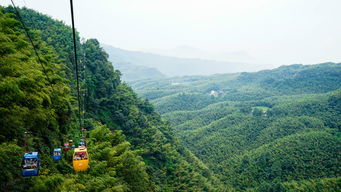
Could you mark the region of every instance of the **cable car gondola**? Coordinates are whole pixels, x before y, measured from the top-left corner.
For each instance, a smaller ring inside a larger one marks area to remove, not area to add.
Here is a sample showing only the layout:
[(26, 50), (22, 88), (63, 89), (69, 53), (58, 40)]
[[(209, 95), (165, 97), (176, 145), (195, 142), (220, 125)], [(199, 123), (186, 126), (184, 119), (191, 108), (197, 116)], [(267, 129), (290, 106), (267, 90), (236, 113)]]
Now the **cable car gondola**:
[(61, 148), (55, 148), (53, 152), (53, 160), (57, 161), (62, 159), (62, 152)]
[(85, 144), (84, 139), (81, 139), (79, 145), (81, 146), (85, 146)]
[(37, 176), (39, 175), (40, 162), (39, 159), (38, 152), (32, 152), (30, 153), (25, 153), (23, 158), (22, 165), (22, 174), (24, 177)]
[(84, 171), (88, 169), (89, 158), (87, 150), (87, 148), (83, 146), (82, 146), (78, 148), (75, 148), (73, 156), (73, 167), (75, 171)]
[(64, 143), (64, 148), (63, 149), (64, 151), (68, 151), (70, 148), (69, 143)]

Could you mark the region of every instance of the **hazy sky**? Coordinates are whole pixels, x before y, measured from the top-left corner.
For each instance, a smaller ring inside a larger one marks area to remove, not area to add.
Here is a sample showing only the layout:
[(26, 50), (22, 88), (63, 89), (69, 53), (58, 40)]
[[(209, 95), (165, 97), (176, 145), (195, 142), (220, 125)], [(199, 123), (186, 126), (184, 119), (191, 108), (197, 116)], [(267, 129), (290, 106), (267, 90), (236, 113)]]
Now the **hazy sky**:
[[(341, 62), (341, 0), (74, 0), (76, 26), (81, 35), (86, 38), (96, 38), (100, 41), (115, 47), (132, 50), (153, 50), (158, 53), (181, 46), (186, 46), (206, 52), (208, 56), (216, 55), (216, 59), (221, 59), (222, 53), (228, 55), (235, 52), (242, 53), (249, 56), (251, 63), (264, 64), (271, 66), (298, 63), (308, 64), (328, 61)], [(14, 0), (18, 5), (22, 6), (26, 3), (27, 7), (34, 9), (70, 24), (69, 0)], [(10, 0), (1, 0), (2, 5), (9, 4)]]

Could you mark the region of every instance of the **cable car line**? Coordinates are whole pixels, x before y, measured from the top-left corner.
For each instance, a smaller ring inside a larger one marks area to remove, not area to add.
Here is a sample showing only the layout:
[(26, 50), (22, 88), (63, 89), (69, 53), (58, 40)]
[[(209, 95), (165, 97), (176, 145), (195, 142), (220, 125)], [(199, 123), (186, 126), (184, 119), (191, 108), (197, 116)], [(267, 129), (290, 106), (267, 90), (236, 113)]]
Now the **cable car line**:
[(75, 171), (84, 171), (88, 169), (89, 157), (84, 141), (85, 135), (84, 129), (82, 125), (81, 105), (80, 98), (79, 75), (78, 68), (77, 47), (76, 40), (76, 36), (74, 20), (73, 1), (74, 0), (70, 0), (71, 15), (72, 23), (73, 39), (74, 57), (76, 69), (77, 90), (77, 94), (79, 113), (78, 112), (79, 118), (80, 129), (82, 133), (82, 137), (83, 141), (84, 145), (78, 147), (74, 149), (73, 157), (72, 162), (73, 160), (73, 167)]
[(80, 95), (79, 78), (78, 65), (77, 50), (76, 39), (76, 35), (74, 21), (73, 1), (74, 0), (70, 0), (71, 16), (72, 22), (73, 40), (74, 58), (75, 62), (76, 74), (77, 93), (78, 107), (79, 108), (78, 111), (79, 121), (80, 129), (82, 129), (81, 111)]
[(53, 86), (50, 79), (48, 75), (45, 67), (39, 54), (37, 50), (37, 48), (33, 41), (32, 37), (30, 36), (29, 31), (22, 17), (13, 0), (11, 0), (13, 6), (17, 16), (20, 21), (29, 40), (34, 50), (34, 52), (42, 68), (47, 80), (51, 86), (51, 87), (54, 92), (53, 87)]
[[(82, 113), (80, 93), (79, 72), (77, 49), (76, 35), (74, 17), (73, 4), (73, 0), (70, 0), (71, 15), (72, 23), (73, 40), (74, 58), (76, 74), (77, 99), (78, 101), (78, 113), (79, 127), (82, 134), (81, 145), (74, 148), (73, 159), (72, 158), (73, 166), (75, 171), (84, 171), (88, 169), (89, 155), (87, 149), (85, 145), (85, 133), (84, 129), (82, 125)], [(40, 134), (29, 132), (31, 131), (25, 131), (25, 138), (24, 147), (25, 153), (23, 157), (22, 164), (22, 176), (26, 177), (37, 176), (39, 175), (40, 163), (39, 152), (28, 152), (29, 148), (28, 136), (31, 135), (40, 135)], [(53, 92), (55, 92), (49, 76), (48, 75), (46, 69), (40, 56), (37, 47), (34, 42), (26, 25), (20, 13), (13, 0), (11, 0), (13, 6), (16, 14), (22, 25), (29, 41), (33, 48), (38, 61), (42, 68), (42, 70), (45, 75), (47, 80), (51, 87)], [(53, 148), (52, 158), (56, 161), (61, 160), (62, 156), (62, 152), (61, 148)], [(83, 107), (84, 109), (83, 114), (83, 118), (85, 118), (85, 94), (84, 99)], [(86, 74), (83, 74), (84, 79)]]

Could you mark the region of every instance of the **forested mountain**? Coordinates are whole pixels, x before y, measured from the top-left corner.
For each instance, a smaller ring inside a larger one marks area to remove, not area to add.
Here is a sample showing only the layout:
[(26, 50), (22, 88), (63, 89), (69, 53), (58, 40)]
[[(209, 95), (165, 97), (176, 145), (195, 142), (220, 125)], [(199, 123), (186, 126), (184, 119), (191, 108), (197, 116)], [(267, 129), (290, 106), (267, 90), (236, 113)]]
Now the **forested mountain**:
[(233, 62), (219, 61), (203, 59), (178, 58), (176, 57), (164, 56), (156, 54), (142, 52), (136, 51), (129, 51), (117, 48), (107, 45), (103, 45), (104, 49), (109, 55), (110, 60), (115, 64), (117, 62), (123, 62), (132, 64), (156, 69), (167, 76), (172, 76), (195, 75), (205, 75), (226, 72), (230, 73), (244, 71), (248, 70), (248, 66), (243, 63)]
[[(158, 81), (152, 80), (134, 81), (129, 84), (143, 97), (153, 102), (161, 113), (172, 111), (185, 110), (200, 109), (210, 104), (222, 101), (242, 101), (257, 100), (275, 96), (294, 95), (320, 93), (325, 93), (340, 88), (341, 80), (341, 63), (325, 63), (316, 65), (295, 65), (283, 66), (276, 69), (250, 73), (219, 74), (208, 76), (189, 76), (159, 79)], [(180, 104), (181, 100), (185, 100), (184, 105)], [(174, 101), (179, 103), (174, 105)], [(169, 104), (172, 108), (167, 106)]]
[[(81, 99), (80, 104), (87, 136), (86, 141), (90, 156), (90, 168), (83, 172), (75, 172), (72, 168), (72, 151), (65, 153), (61, 162), (53, 161), (51, 155), (53, 148), (60, 148), (64, 142), (81, 136), (77, 118), (78, 108), (72, 38), (72, 29), (63, 23), (33, 10), (23, 8), (19, 10), (31, 36), (40, 58), (37, 57), (21, 23), (12, 7), (0, 7), (0, 166), (0, 191), (166, 191), (340, 191), (341, 155), (340, 135), (341, 121), (341, 63), (327, 63), (315, 65), (293, 65), (252, 73), (242, 73), (140, 80), (130, 83), (139, 94), (141, 98), (125, 83), (121, 82), (121, 73), (113, 67), (120, 61), (109, 62), (107, 54), (96, 39), (81, 40), (80, 35), (76, 34), (80, 71)], [(40, 176), (27, 178), (21, 176), (21, 163), (23, 154), (28, 151), (39, 151), (41, 161)], [(182, 63), (178, 59), (168, 58), (170, 62), (160, 59), (165, 65), (174, 62)], [(125, 56), (135, 62), (139, 57), (133, 55)], [(168, 73), (173, 74), (175, 66)], [(159, 111), (168, 122), (161, 118)]]
[[(61, 21), (57, 21), (47, 16), (25, 8), (19, 10), (41, 58), (41, 63), (37, 58), (20, 22), (12, 7), (0, 7), (0, 143), (0, 163), (2, 167), (0, 179), (0, 191), (222, 191), (229, 190), (228, 186), (223, 186), (210, 170), (189, 151), (180, 144), (173, 135), (170, 125), (162, 119), (149, 102), (138, 97), (127, 84), (121, 82), (119, 72), (115, 70), (108, 60), (108, 55), (100, 46), (99, 42), (95, 39), (90, 39), (80, 42), (80, 38), (77, 34), (78, 54), (80, 61), (81, 96), (82, 94), (81, 106), (85, 105), (84, 124), (88, 134), (86, 141), (90, 156), (90, 170), (80, 173), (74, 172), (71, 165), (72, 154), (68, 152), (60, 162), (53, 161), (51, 155), (53, 148), (61, 147), (64, 142), (77, 136), (80, 128), (77, 122), (77, 109), (75, 81), (75, 72), (73, 62), (72, 35), (72, 29)], [(24, 151), (39, 151), (41, 162), (40, 177), (24, 178), (20, 175), (21, 171), (20, 164)]]
[(149, 99), (164, 118), (168, 119), (174, 127), (175, 135), (179, 137), (182, 143), (211, 169), (227, 185), (238, 191), (340, 191), (341, 144), (340, 140), (341, 118), (341, 63), (324, 63), (316, 65), (297, 65), (283, 66), (273, 70), (268, 70), (252, 73), (227, 74), (208, 76), (191, 76), (165, 79), (156, 81), (150, 80), (132, 82), (131, 86), (143, 97)]

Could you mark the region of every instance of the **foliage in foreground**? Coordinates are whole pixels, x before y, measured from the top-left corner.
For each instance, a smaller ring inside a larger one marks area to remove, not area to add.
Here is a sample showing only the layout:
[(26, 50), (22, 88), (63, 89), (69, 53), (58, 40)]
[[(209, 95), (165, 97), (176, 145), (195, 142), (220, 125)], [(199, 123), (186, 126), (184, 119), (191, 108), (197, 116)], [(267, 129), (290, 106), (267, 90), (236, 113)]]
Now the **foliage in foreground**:
[[(108, 60), (108, 56), (99, 45), (97, 39), (90, 39), (81, 43), (77, 35), (77, 40), (81, 60), (80, 64), (82, 69), (81, 74), (85, 81), (81, 81), (81, 92), (86, 96), (80, 105), (86, 105), (85, 126), (90, 132), (87, 140), (90, 157), (90, 168), (87, 172), (76, 173), (72, 170), (71, 161), (72, 152), (66, 153), (64, 159), (59, 162), (52, 161), (51, 156), (52, 149), (60, 146), (66, 141), (73, 138), (78, 128), (76, 119), (75, 78), (72, 62), (72, 53), (71, 28), (62, 23), (34, 11), (26, 9), (20, 9), (23, 19), (29, 23), (31, 35), (34, 39), (38, 52), (42, 59), (42, 65), (38, 61), (20, 23), (15, 17), (12, 7), (8, 7), (0, 11), (0, 59), (0, 89), (1, 95), (0, 116), (0, 153), (6, 155), (0, 159), (2, 164), (9, 162), (5, 169), (1, 170), (5, 177), (1, 177), (1, 190), (28, 191), (206, 191), (219, 190), (223, 188), (220, 183), (206, 166), (192, 154), (180, 145), (173, 136), (170, 125), (161, 118), (150, 103), (139, 98), (130, 87), (120, 82), (120, 72), (115, 70)], [(41, 162), (40, 176), (25, 179), (20, 176), (20, 164), (25, 146), (28, 151), (39, 151)]]

